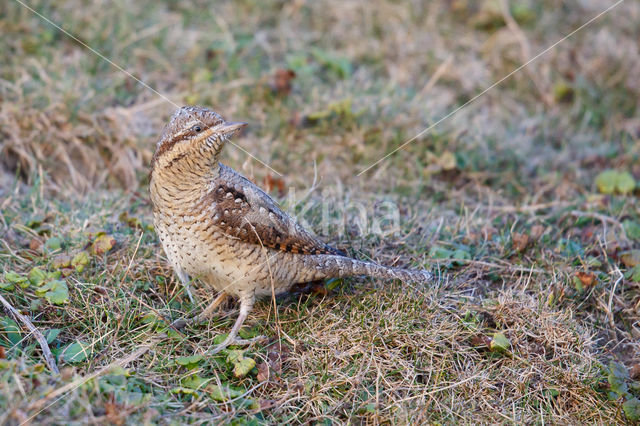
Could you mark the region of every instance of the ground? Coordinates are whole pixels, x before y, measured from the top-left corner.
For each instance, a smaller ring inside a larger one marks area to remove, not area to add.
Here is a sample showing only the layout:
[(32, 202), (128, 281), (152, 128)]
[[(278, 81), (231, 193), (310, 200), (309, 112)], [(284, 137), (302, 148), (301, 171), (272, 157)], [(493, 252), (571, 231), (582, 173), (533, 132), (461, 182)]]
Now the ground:
[[(0, 270), (0, 295), (42, 333), (62, 373), (52, 374), (41, 345), (21, 321), (7, 311), (0, 313), (0, 423), (17, 424), (264, 422), (377, 423), (620, 423), (638, 421), (640, 390), (640, 115), (640, 3), (631, 0), (537, 1), (378, 1), (178, 2), (57, 2), (8, 0), (0, 5), (0, 100)], [(223, 161), (265, 188), (286, 208), (326, 241), (356, 257), (390, 265), (432, 269), (438, 280), (425, 287), (361, 278), (320, 283), (278, 299), (259, 302), (242, 332), (246, 336), (265, 334), (269, 342), (207, 356), (205, 351), (225, 337), (238, 311), (231, 303), (211, 320), (176, 331), (167, 326), (174, 319), (197, 314), (213, 295), (195, 281), (191, 303), (169, 267), (153, 229), (148, 191), (148, 165), (162, 127), (175, 107), (198, 103), (251, 126), (225, 150)], [(78, 38), (74, 40), (38, 16), (28, 6)]]

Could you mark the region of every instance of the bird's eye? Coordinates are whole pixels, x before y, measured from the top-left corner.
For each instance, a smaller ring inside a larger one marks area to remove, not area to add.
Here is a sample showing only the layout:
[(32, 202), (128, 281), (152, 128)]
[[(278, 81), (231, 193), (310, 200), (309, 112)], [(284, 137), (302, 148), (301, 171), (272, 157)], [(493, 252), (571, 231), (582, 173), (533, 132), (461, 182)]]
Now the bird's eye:
[(201, 126), (196, 125), (191, 129), (197, 133), (201, 132), (202, 130)]

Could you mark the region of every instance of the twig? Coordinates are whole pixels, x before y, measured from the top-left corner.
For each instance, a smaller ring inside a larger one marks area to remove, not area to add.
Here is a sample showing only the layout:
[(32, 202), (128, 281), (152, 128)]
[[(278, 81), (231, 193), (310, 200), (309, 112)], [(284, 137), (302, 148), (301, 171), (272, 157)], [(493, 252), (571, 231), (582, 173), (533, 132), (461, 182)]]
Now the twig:
[(0, 301), (11, 314), (18, 320), (23, 323), (36, 338), (41, 347), (45, 360), (51, 371), (56, 374), (60, 374), (54, 356), (50, 350), (46, 339), (43, 334), (39, 331), (27, 317), (23, 315), (16, 309), (0, 294)]
[(609, 320), (610, 326), (615, 329), (616, 328), (614, 318), (613, 311), (612, 313), (613, 305), (613, 298), (615, 294), (618, 284), (623, 280), (624, 276), (618, 267), (616, 265), (615, 270), (619, 275), (618, 279), (615, 282), (610, 292), (609, 297), (608, 303), (607, 316)]

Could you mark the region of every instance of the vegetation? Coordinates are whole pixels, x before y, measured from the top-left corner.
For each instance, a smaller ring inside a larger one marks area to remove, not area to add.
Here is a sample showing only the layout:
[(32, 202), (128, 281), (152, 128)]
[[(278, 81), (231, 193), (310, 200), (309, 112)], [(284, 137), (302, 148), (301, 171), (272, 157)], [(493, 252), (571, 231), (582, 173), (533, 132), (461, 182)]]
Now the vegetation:
[[(247, 0), (210, 5), (206, 2), (50, 2), (34, 0), (27, 4), (148, 85), (139, 83), (14, 0), (0, 3), (0, 100), (0, 295), (43, 334), (61, 372), (53, 374), (33, 333), (10, 311), (0, 312), (0, 423), (248, 423), (276, 422), (591, 423), (635, 422), (640, 418), (640, 98), (640, 3), (627, 0), (479, 97), (485, 89), (605, 9), (608, 2), (551, 0), (537, 1), (482, 1), (262, 2)], [(232, 304), (211, 320), (177, 331), (168, 326), (174, 320), (199, 313), (213, 294), (194, 282), (195, 303), (190, 301), (167, 263), (153, 229), (147, 189), (149, 162), (162, 126), (177, 104), (205, 104), (229, 119), (250, 122), (246, 132), (224, 151), (224, 162), (261, 185), (327, 241), (357, 257), (390, 265), (430, 268), (439, 280), (427, 289), (367, 279), (336, 280), (258, 303), (242, 333), (269, 336), (269, 343), (206, 356), (206, 350), (224, 338), (236, 314)], [(382, 218), (380, 232), (357, 221), (360, 205), (369, 218)], [(418, 134), (416, 139), (363, 174), (363, 170)], [(397, 206), (398, 223), (385, 216), (384, 205)], [(439, 121), (472, 99), (463, 109)]]

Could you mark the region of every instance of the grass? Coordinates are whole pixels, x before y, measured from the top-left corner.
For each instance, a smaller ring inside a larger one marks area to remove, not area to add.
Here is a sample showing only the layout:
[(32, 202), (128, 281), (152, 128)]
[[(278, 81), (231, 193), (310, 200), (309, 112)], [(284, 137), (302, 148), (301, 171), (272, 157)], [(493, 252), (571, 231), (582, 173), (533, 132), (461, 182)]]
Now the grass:
[[(0, 294), (43, 332), (62, 372), (52, 375), (36, 340), (7, 313), (0, 316), (0, 423), (252, 423), (480, 423), (633, 423), (640, 386), (640, 218), (639, 189), (602, 185), (602, 172), (613, 170), (640, 183), (639, 56), (637, 49), (640, 6), (628, 0), (363, 175), (358, 173), (608, 7), (600, 1), (511, 1), (508, 16), (496, 2), (263, 2), (245, 1), (215, 5), (169, 1), (148, 6), (118, 2), (99, 4), (28, 2), (33, 7), (176, 103), (209, 105), (226, 118), (250, 122), (249, 130), (235, 142), (283, 175), (279, 175), (230, 145), (223, 161), (266, 188), (322, 238), (360, 258), (398, 266), (429, 267), (440, 279), (426, 289), (367, 279), (335, 281), (257, 305), (242, 333), (269, 336), (269, 344), (232, 349), (212, 357), (200, 356), (229, 330), (237, 310), (230, 305), (212, 320), (177, 332), (167, 327), (172, 320), (199, 312), (212, 294), (196, 284), (194, 304), (183, 293), (154, 235), (147, 192), (148, 166), (159, 132), (175, 106), (109, 65), (14, 1), (0, 4), (0, 51), (6, 52), (0, 70), (0, 269)], [(384, 236), (358, 225), (360, 212), (383, 222)], [(384, 205), (398, 206), (396, 224)]]

